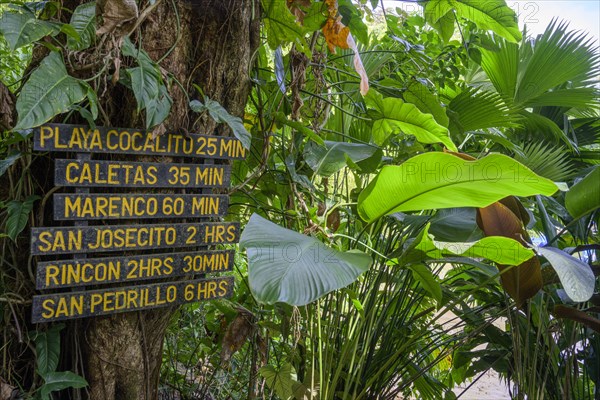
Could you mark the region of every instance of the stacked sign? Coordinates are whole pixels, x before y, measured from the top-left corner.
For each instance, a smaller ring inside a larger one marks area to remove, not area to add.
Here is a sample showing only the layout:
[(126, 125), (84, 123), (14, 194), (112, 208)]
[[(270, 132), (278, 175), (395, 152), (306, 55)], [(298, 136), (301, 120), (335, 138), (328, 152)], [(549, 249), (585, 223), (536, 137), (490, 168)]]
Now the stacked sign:
[[(234, 250), (205, 251), (206, 246), (235, 243), (239, 240), (240, 223), (208, 222), (187, 222), (192, 219), (215, 217), (227, 213), (228, 197), (224, 195), (202, 194), (169, 194), (175, 189), (226, 188), (230, 180), (230, 166), (166, 163), (91, 160), (91, 153), (173, 156), (207, 159), (243, 159), (246, 153), (240, 141), (232, 138), (201, 135), (166, 135), (155, 138), (136, 130), (57, 124), (49, 124), (35, 130), (34, 149), (41, 151), (77, 152), (77, 159), (55, 159), (55, 186), (76, 187), (75, 193), (53, 194), (54, 220), (75, 221), (74, 227), (51, 227), (31, 228), (31, 255), (53, 259), (38, 262), (36, 281), (38, 290), (71, 288), (69, 292), (34, 295), (32, 321), (36, 323), (146, 309), (226, 297), (232, 294), (234, 277), (161, 282), (142, 285), (121, 285), (109, 289), (79, 290), (82, 286), (133, 282), (229, 271), (233, 267)], [(184, 218), (184, 223), (158, 223), (140, 224), (139, 219)], [(130, 192), (90, 193), (89, 187), (125, 188)], [(132, 188), (154, 188), (170, 193), (131, 193)], [(128, 220), (123, 223), (88, 225), (87, 221), (104, 221), (108, 220)], [(87, 258), (87, 253), (113, 252), (110, 257)], [(56, 255), (74, 255), (69, 259), (57, 259)]]

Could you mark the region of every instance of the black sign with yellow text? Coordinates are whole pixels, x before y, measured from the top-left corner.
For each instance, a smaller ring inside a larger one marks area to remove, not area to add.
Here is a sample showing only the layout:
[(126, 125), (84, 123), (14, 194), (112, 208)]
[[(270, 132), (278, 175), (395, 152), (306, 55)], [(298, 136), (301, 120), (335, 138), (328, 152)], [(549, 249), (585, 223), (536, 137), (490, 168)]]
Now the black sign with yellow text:
[(236, 222), (160, 224), (136, 225), (105, 225), (82, 227), (40, 227), (31, 229), (31, 255), (38, 255), (92, 253), (115, 251), (131, 251), (168, 248), (203, 246), (218, 244), (226, 244), (237, 243), (240, 231), (240, 225)]
[(68, 287), (133, 281), (174, 277), (195, 274), (205, 274), (226, 272), (232, 270), (234, 258), (234, 250), (218, 250), (216, 251), (181, 252), (115, 257), (80, 259), (72, 259), (43, 262), (39, 262), (37, 268), (36, 287), (41, 290)]
[(229, 187), (230, 179), (230, 166), (224, 165), (206, 165), (184, 164), (154, 163), (131, 162), (57, 159), (55, 163), (55, 186), (84, 187), (175, 188)]
[(93, 129), (84, 125), (47, 124), (35, 129), (34, 144), (34, 150), (42, 151), (84, 152), (139, 155), (182, 156), (209, 159), (245, 159), (246, 151), (239, 140), (233, 138), (216, 136), (193, 134), (185, 135), (167, 133), (161, 136), (153, 137), (142, 130), (123, 128), (102, 127), (98, 126)]
[[(241, 225), (237, 222), (208, 222), (227, 213), (230, 198), (222, 190), (230, 186), (231, 166), (201, 159), (243, 159), (247, 154), (240, 141), (234, 138), (195, 134), (167, 134), (156, 137), (134, 128), (89, 127), (82, 125), (46, 124), (34, 130), (34, 151), (77, 153), (77, 159), (54, 159), (55, 186), (70, 188), (67, 193), (55, 193), (52, 197), (54, 221), (76, 221), (73, 226), (31, 227), (30, 255), (42, 257), (37, 260), (36, 287), (39, 291), (81, 287), (81, 291), (37, 295), (33, 297), (32, 322), (38, 323), (171, 306), (232, 296), (234, 278), (195, 279), (199, 275), (224, 273), (233, 270), (235, 250), (208, 250), (208, 246), (238, 243)], [(94, 159), (96, 153), (144, 156), (143, 162)], [(123, 286), (103, 289), (92, 286), (110, 284)], [(169, 282), (149, 283), (147, 282), (164, 278)], [(129, 286), (138, 281), (147, 281), (143, 285)], [(158, 223), (150, 223), (159, 219), (168, 220)], [(189, 280), (174, 281), (184, 276)]]
[(97, 220), (142, 218), (146, 219), (183, 217), (187, 218), (212, 217), (226, 214), (229, 200), (227, 195), (192, 195), (170, 194), (54, 194), (54, 220)]
[(33, 296), (33, 305), (32, 322), (36, 323), (102, 315), (172, 306), (200, 301), (230, 297), (233, 293), (234, 277), (229, 276), (210, 279), (201, 279), (112, 288), (108, 289), (40, 295)]

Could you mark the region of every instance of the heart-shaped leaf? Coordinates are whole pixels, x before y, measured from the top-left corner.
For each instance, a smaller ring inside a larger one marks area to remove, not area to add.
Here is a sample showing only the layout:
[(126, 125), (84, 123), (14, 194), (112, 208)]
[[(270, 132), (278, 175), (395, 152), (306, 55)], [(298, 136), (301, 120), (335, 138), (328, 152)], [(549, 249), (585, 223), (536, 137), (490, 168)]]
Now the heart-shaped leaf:
[(442, 143), (451, 150), (456, 151), (458, 150), (450, 138), (448, 129), (437, 123), (433, 116), (429, 114), (422, 113), (415, 105), (407, 103), (398, 98), (384, 98), (374, 90), (370, 90), (365, 99), (367, 106), (376, 111), (372, 116), (374, 121), (372, 131), (374, 141), (378, 144), (383, 144), (388, 137), (393, 134), (397, 134), (401, 132), (415, 136), (418, 141), (422, 143)]
[(339, 252), (326, 246), (318, 240), (281, 227), (263, 218), (257, 214), (253, 214), (243, 232), (240, 241), (240, 248), (247, 250), (249, 265), (249, 284), (254, 297), (260, 302), (270, 304), (281, 302), (298, 306), (306, 305), (330, 292), (344, 287), (355, 281), (357, 277), (368, 269), (371, 263), (371, 257), (366, 254), (356, 251)]
[(79, 5), (74, 11), (71, 17), (70, 24), (79, 36), (79, 41), (72, 37), (67, 37), (67, 44), (70, 49), (75, 50), (82, 50), (87, 48), (91, 45), (96, 33), (95, 32), (95, 22), (96, 2), (92, 1)]
[(304, 158), (307, 164), (318, 174), (324, 176), (329, 176), (338, 171), (346, 165), (346, 156), (353, 162), (357, 163), (371, 157), (377, 149), (376, 147), (364, 144), (350, 143), (330, 141), (325, 141), (325, 147), (320, 146), (311, 141), (305, 146), (304, 153)]
[(54, 35), (60, 31), (60, 25), (37, 19), (34, 13), (25, 7), (17, 7), (13, 5), (7, 10), (5, 10), (0, 18), (0, 31), (10, 46), (11, 50), (13, 50), (36, 41), (47, 35)]
[(69, 75), (59, 52), (51, 52), (41, 63), (24, 85), (16, 104), (18, 115), (18, 121), (14, 129), (19, 130), (35, 127), (45, 123), (53, 117), (69, 110), (71, 106), (78, 103), (84, 99), (88, 93), (89, 85), (84, 82)]
[(33, 207), (33, 203), (41, 197), (36, 195), (32, 195), (22, 202), (16, 200), (10, 201), (7, 205), (7, 211), (8, 217), (6, 221), (6, 232), (9, 238), (15, 241), (19, 233), (21, 233), (27, 224), (30, 213)]
[(45, 384), (40, 387), (40, 394), (43, 399), (48, 398), (51, 392), (57, 391), (69, 388), (82, 388), (88, 385), (87, 381), (82, 377), (70, 371), (66, 371), (62, 372), (51, 372), (43, 376)]

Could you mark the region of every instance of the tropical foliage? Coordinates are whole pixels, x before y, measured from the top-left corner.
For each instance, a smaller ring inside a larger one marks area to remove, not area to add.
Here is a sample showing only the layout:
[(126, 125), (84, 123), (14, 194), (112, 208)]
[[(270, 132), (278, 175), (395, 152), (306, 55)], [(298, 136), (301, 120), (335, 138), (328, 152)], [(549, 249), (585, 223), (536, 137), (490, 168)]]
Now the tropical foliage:
[[(253, 56), (252, 90), (242, 119), (204, 95), (201, 87), (188, 95), (190, 112), (204, 113), (225, 126), (250, 149), (247, 161), (234, 161), (229, 219), (245, 224), (236, 261), (236, 293), (232, 299), (182, 307), (172, 321), (164, 344), (161, 389), (188, 398), (211, 395), (215, 398), (384, 399), (411, 396), (425, 399), (456, 398), (458, 387), (493, 369), (507, 382), (514, 399), (591, 399), (600, 394), (599, 244), (600, 196), (600, 111), (598, 105), (599, 52), (588, 37), (556, 19), (535, 39), (519, 29), (516, 15), (503, 0), (431, 0), (419, 2), (421, 13), (408, 13), (399, 8), (383, 10), (379, 1), (261, 0), (263, 44)], [(30, 174), (29, 129), (53, 119), (104, 124), (97, 83), (111, 78), (133, 95), (147, 131), (161, 135), (171, 108), (174, 78), (144, 51), (143, 41), (126, 35), (98, 76), (89, 79), (73, 74), (71, 55), (95, 45), (94, 2), (75, 8), (69, 23), (59, 22), (49, 7), (18, 3), (2, 10), (0, 45), (2, 81), (16, 96), (18, 119), (2, 136), (0, 171), (10, 184), (2, 203), (4, 269), (0, 270), (0, 317), (6, 338), (12, 328), (26, 333), (13, 313), (26, 302), (18, 285), (31, 286), (27, 269), (15, 264), (18, 243), (39, 201)], [(42, 379), (28, 377), (29, 392), (46, 399), (52, 391), (85, 386), (85, 379), (71, 373), (57, 372), (60, 324), (22, 337), (36, 348), (37, 365), (24, 366), (6, 352), (1, 378), (14, 387), (33, 368)], [(47, 56), (23, 76), (32, 44), (46, 43)], [(120, 75), (111, 75), (114, 61), (128, 60)]]

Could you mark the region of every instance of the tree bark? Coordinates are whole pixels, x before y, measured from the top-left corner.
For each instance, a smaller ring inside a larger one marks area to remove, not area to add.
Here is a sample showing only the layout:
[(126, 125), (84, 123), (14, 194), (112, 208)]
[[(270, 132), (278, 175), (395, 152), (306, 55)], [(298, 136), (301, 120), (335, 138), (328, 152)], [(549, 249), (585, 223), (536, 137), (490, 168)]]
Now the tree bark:
[[(198, 98), (192, 84), (198, 85), (208, 97), (219, 102), (233, 115), (242, 116), (250, 88), (249, 72), (252, 55), (259, 44), (259, 2), (254, 0), (195, 0), (191, 2), (163, 0), (133, 34), (153, 60), (159, 61), (162, 68), (173, 75), (180, 83), (171, 85), (170, 92), (173, 102), (171, 112), (165, 123), (166, 131), (177, 131), (182, 128), (211, 134), (215, 129), (214, 121), (202, 121), (194, 127), (194, 119), (189, 115), (188, 98)], [(157, 399), (163, 340), (174, 308), (128, 313), (71, 322), (71, 331), (82, 350), (81, 362), (89, 387), (83, 396), (91, 399), (112, 400)], [(141, 119), (135, 114), (133, 94), (122, 97), (123, 89), (116, 86), (116, 92), (106, 97), (116, 100), (105, 108), (112, 126), (140, 127)]]

